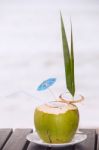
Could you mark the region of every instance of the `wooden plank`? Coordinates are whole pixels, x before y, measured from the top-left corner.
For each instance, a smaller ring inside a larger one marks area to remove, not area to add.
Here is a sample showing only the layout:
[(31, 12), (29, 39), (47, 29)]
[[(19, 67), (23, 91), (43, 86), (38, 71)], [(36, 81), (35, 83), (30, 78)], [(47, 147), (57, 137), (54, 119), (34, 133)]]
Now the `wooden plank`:
[(26, 150), (29, 143), (26, 139), (26, 136), (27, 134), (32, 132), (32, 129), (16, 129), (13, 133), (10, 138), (7, 142), (3, 149), (4, 150)]
[(11, 135), (12, 133), (12, 129), (0, 129), (0, 150), (2, 149), (7, 141)]
[(96, 138), (96, 130), (94, 129), (84, 129), (80, 131), (85, 132), (83, 133), (87, 134), (87, 139), (83, 142), (79, 144), (78, 143), (75, 147), (75, 150), (95, 150), (96, 145), (95, 147), (96, 141), (95, 142)]
[(99, 150), (99, 129), (97, 129), (96, 132), (97, 135), (96, 140), (97, 138), (96, 143), (96, 149), (94, 150)]

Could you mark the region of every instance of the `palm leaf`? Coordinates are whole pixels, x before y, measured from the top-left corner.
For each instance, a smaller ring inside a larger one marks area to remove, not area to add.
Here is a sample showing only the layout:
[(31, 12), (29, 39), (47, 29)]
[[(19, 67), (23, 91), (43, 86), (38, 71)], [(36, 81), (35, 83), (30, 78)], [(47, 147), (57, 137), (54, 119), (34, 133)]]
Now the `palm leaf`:
[(72, 27), (72, 23), (71, 26), (71, 70), (72, 84), (72, 94), (74, 97), (75, 91), (75, 83), (74, 70), (74, 58), (73, 45), (73, 38)]
[(75, 89), (74, 76), (74, 61), (73, 46), (73, 42), (72, 29), (72, 25), (71, 28), (71, 53), (70, 55), (69, 48), (67, 38), (65, 30), (64, 24), (61, 13), (60, 12), (61, 22), (61, 28), (62, 38), (63, 50), (64, 58), (65, 72), (66, 84), (67, 88), (73, 97), (75, 93)]
[(67, 88), (70, 92), (71, 94), (72, 89), (71, 74), (71, 67), (70, 56), (68, 43), (66, 35), (63, 21), (62, 16), (61, 14), (61, 25), (62, 39), (63, 49), (64, 59), (65, 71), (65, 75)]

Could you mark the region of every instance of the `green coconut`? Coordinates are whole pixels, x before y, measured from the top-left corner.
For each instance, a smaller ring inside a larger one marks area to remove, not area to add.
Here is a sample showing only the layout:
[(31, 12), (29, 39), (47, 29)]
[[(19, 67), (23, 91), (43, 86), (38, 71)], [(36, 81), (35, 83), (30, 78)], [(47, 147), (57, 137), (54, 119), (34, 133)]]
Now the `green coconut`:
[(35, 109), (34, 118), (34, 122), (36, 130), (41, 139), (45, 142), (50, 143), (63, 143), (70, 142), (74, 136), (78, 127), (79, 119), (79, 112), (77, 106), (73, 104), (68, 104), (60, 102), (55, 101), (47, 104), (42, 104), (44, 105), (39, 106)]

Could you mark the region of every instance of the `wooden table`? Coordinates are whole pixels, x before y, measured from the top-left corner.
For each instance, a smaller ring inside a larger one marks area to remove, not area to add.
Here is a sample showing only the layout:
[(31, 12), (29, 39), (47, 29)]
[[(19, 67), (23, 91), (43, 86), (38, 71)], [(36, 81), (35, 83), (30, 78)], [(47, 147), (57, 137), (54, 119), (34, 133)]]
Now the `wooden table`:
[(80, 144), (78, 144), (74, 146), (68, 147), (56, 148), (52, 148), (40, 146), (36, 145), (37, 144), (29, 143), (26, 139), (26, 135), (34, 131), (31, 130), (33, 129), (15, 129), (14, 131), (11, 129), (0, 129), (0, 150), (99, 150), (99, 134), (98, 130), (92, 129), (82, 129), (82, 131), (88, 135), (87, 140), (86, 140)]

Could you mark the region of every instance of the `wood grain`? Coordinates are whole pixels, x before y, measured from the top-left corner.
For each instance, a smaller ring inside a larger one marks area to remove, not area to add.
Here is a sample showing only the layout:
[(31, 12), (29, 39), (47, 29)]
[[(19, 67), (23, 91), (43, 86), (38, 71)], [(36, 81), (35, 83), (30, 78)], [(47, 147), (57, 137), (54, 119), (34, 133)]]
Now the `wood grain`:
[(26, 136), (27, 134), (32, 132), (32, 129), (16, 129), (13, 133), (10, 138), (7, 142), (3, 149), (4, 150), (26, 150), (29, 143), (30, 142), (26, 141)]
[(12, 129), (0, 129), (0, 150), (3, 148), (7, 141), (10, 137), (12, 133)]
[(99, 150), (99, 129), (97, 129), (96, 132), (96, 143), (95, 150)]
[(80, 131), (84, 132), (83, 133), (87, 134), (87, 139), (83, 142), (79, 144), (78, 143), (75, 147), (75, 150), (95, 150), (95, 146), (96, 142), (95, 139), (96, 141), (96, 130), (94, 129), (84, 129)]

